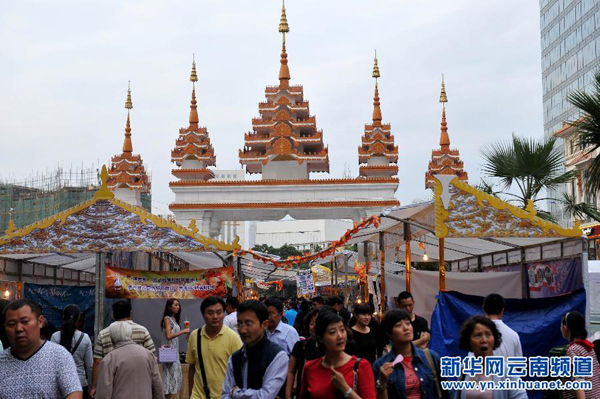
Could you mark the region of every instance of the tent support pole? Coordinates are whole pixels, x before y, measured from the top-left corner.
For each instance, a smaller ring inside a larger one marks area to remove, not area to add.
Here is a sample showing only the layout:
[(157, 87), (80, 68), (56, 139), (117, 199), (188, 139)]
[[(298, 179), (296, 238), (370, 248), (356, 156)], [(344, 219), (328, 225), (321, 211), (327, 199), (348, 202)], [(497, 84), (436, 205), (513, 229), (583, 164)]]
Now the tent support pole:
[(385, 243), (384, 239), (385, 237), (385, 233), (386, 232), (382, 231), (378, 234), (380, 235), (379, 239), (380, 247), (380, 260), (381, 286), (380, 293), (381, 301), (380, 308), (381, 312), (385, 312), (386, 304), (386, 289), (385, 266)]
[(96, 264), (95, 295), (95, 310), (94, 333), (96, 337), (98, 336), (100, 331), (104, 328), (104, 317), (105, 295), (105, 284), (106, 270), (104, 264), (104, 253), (96, 253)]
[(521, 259), (520, 266), (522, 289), (522, 298), (529, 298), (529, 290), (527, 282), (527, 274), (526, 257), (526, 253), (524, 248), (521, 248)]
[(445, 272), (444, 246), (444, 238), (439, 238), (439, 248), (438, 246), (439, 252), (439, 290), (441, 291), (446, 289)]
[(335, 257), (334, 257), (332, 262), (331, 263), (331, 279), (330, 292), (330, 296), (334, 297), (334, 283), (335, 265)]
[(348, 255), (344, 254), (344, 280), (345, 286), (344, 284), (345, 297), (344, 306), (346, 306), (349, 301), (349, 297), (348, 276)]
[(364, 244), (365, 267), (365, 272), (364, 291), (364, 302), (368, 304), (369, 296), (368, 280), (369, 276), (368, 274), (369, 272), (369, 266), (370, 262), (369, 255), (369, 241), (366, 241)]
[(412, 257), (411, 250), (411, 242), (410, 244), (411, 239), (410, 224), (404, 221), (404, 229), (405, 251), (405, 268), (406, 272), (405, 279), (406, 291), (411, 293), (411, 255)]

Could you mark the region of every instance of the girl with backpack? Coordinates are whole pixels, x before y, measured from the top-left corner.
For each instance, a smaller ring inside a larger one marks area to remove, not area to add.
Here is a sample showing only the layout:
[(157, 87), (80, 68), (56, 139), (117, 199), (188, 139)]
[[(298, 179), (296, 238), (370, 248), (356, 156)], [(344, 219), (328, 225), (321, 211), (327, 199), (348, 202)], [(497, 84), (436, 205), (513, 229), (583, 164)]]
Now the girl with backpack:
[(77, 368), (77, 372), (83, 389), (83, 399), (89, 398), (89, 388), (91, 384), (93, 360), (92, 345), (90, 338), (86, 333), (77, 330), (76, 326), (81, 314), (79, 307), (75, 303), (65, 307), (63, 311), (63, 323), (59, 330), (52, 335), (51, 342), (62, 345), (72, 354)]

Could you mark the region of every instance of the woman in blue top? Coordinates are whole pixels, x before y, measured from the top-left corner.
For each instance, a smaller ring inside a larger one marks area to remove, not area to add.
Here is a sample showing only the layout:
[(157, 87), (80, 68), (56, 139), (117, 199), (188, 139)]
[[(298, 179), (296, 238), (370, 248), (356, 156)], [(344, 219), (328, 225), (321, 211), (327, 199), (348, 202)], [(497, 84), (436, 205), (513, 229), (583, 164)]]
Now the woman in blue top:
[(377, 393), (377, 399), (431, 399), (448, 398), (447, 393), (441, 389), (439, 382), (440, 371), (439, 367), (440, 363), (439, 357), (436, 352), (421, 349), (413, 344), (413, 330), (410, 320), (410, 314), (404, 310), (394, 309), (386, 312), (382, 321), (382, 329), (392, 342), (392, 348), (391, 352), (378, 359), (373, 366), (376, 381)]

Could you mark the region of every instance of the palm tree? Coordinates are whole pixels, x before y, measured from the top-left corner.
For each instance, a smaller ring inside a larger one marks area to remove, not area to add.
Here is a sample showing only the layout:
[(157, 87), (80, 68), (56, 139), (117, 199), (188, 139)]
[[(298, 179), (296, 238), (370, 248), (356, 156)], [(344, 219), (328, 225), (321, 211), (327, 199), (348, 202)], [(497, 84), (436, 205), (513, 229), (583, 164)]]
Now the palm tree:
[[(592, 93), (587, 93), (582, 90), (577, 90), (569, 94), (567, 98), (570, 103), (578, 108), (583, 112), (583, 116), (576, 121), (572, 121), (568, 124), (577, 128), (577, 134), (578, 144), (584, 148), (589, 149), (588, 154), (600, 148), (600, 70), (594, 76), (593, 85), (594, 89)], [(586, 190), (589, 194), (594, 195), (600, 191), (600, 157), (596, 157), (591, 163), (586, 180)]]
[[(563, 184), (572, 180), (577, 173), (573, 171), (561, 173), (563, 162), (560, 152), (554, 148), (556, 139), (552, 138), (540, 141), (530, 138), (523, 138), (513, 135), (511, 141), (498, 142), (487, 146), (481, 151), (485, 161), (482, 169), (489, 177), (498, 178), (500, 185), (503, 189), (502, 194), (512, 198), (508, 201), (517, 202), (524, 210), (530, 200), (535, 204), (549, 198), (537, 198), (543, 190), (552, 190)], [(518, 187), (518, 194), (508, 192), (514, 184)], [(545, 217), (544, 213), (540, 212), (540, 216)]]
[(584, 220), (589, 217), (597, 221), (600, 221), (600, 212), (594, 205), (583, 202), (584, 203), (576, 203), (574, 196), (567, 193), (563, 193), (563, 197), (560, 201), (563, 205), (563, 209), (568, 216), (575, 220)]

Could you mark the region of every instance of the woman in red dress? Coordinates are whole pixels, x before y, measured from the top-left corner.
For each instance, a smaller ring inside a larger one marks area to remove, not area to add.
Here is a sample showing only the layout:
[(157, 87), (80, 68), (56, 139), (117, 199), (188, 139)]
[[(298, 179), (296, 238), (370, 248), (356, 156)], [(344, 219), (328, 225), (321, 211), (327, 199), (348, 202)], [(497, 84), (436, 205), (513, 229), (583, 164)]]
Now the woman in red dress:
[(347, 339), (347, 333), (342, 319), (336, 312), (324, 310), (319, 312), (316, 322), (316, 336), (318, 343), (325, 348), (325, 356), (306, 363), (303, 372), (300, 399), (331, 399), (335, 398), (354, 399), (376, 399), (374, 378), (370, 363), (364, 359), (359, 359), (344, 352)]

